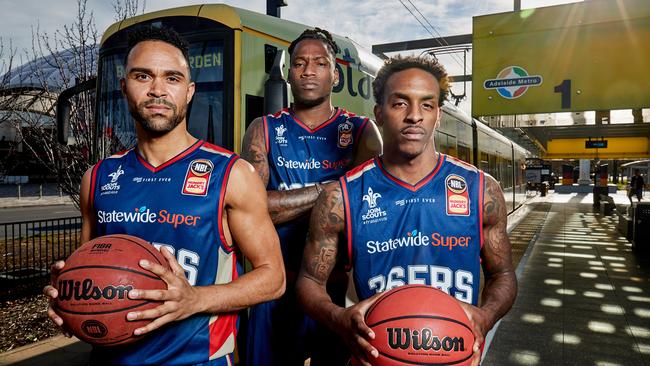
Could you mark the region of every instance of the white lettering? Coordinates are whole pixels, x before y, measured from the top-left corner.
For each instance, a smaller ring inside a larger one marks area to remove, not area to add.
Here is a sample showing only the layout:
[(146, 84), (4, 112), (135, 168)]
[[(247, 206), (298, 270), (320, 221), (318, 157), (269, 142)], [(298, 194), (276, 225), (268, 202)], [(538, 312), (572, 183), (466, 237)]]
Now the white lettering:
[(449, 294), (453, 289), (455, 298), (466, 303), (471, 303), (473, 296), (474, 286), (473, 288), (474, 281), (472, 273), (468, 271), (462, 270), (452, 271), (449, 267), (430, 265), (409, 265), (406, 272), (402, 266), (396, 266), (390, 269), (386, 275), (382, 274), (375, 275), (368, 280), (368, 288), (372, 291), (379, 293), (407, 284), (413, 284), (428, 285)]
[(460, 300), (467, 303), (471, 303), (473, 295), (473, 278), (472, 273), (467, 271), (461, 270), (457, 270), (455, 274), (455, 286), (456, 288), (455, 297)]
[(283, 167), (289, 169), (300, 169), (304, 170), (321, 169), (321, 162), (312, 158), (308, 160), (302, 161), (286, 159), (281, 156), (277, 156), (277, 167)]
[(431, 265), (430, 268), (430, 280), (431, 286), (437, 288), (445, 293), (449, 294), (452, 284), (452, 271), (450, 268)]
[(179, 264), (185, 271), (185, 275), (190, 285), (195, 286), (197, 281), (198, 269), (200, 261), (200, 256), (196, 253), (192, 251), (182, 248), (177, 253), (174, 247), (168, 244), (153, 242), (152, 243), (154, 247), (159, 250), (163, 247), (176, 257)]
[(430, 238), (426, 235), (422, 235), (419, 231), (417, 234), (408, 236), (409, 235), (399, 238), (389, 239), (386, 241), (381, 242), (377, 241), (368, 241), (366, 245), (368, 253), (371, 254), (385, 252), (397, 249), (399, 247), (428, 246), (430, 242)]

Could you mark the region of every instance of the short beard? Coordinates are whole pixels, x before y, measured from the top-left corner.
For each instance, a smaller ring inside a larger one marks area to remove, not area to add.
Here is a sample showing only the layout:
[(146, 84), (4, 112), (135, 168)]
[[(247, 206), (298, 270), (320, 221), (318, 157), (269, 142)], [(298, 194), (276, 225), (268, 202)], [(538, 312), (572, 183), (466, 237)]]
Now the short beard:
[(322, 96), (314, 99), (308, 100), (310, 99), (303, 99), (300, 97), (294, 94), (294, 104), (296, 104), (302, 107), (311, 108), (320, 105), (326, 101), (329, 96), (329, 95)]
[[(135, 109), (130, 106), (129, 111), (132, 116), (146, 132), (154, 136), (163, 136), (174, 129), (185, 119), (186, 113), (186, 106), (178, 110), (177, 106), (161, 98), (154, 98), (141, 103)], [(164, 118), (160, 115), (159, 119), (164, 119), (164, 123), (156, 123), (155, 117), (145, 117), (145, 108), (151, 104), (162, 104), (172, 109), (173, 113), (170, 118)]]

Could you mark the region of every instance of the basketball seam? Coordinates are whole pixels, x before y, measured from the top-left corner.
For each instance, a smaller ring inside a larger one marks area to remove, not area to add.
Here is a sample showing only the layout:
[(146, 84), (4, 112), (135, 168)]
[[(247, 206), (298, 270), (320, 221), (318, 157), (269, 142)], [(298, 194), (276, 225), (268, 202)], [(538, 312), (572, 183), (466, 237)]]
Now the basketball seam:
[(95, 268), (104, 269), (115, 269), (129, 272), (133, 273), (159, 281), (166, 282), (160, 278), (156, 276), (150, 275), (150, 274), (125, 267), (116, 266), (98, 265), (87, 265), (85, 266), (78, 266), (61, 271), (58, 276), (60, 278), (63, 274), (77, 270), (84, 269), (91, 269)]
[(425, 315), (407, 315), (405, 316), (394, 317), (382, 320), (372, 324), (372, 325), (368, 324), (368, 327), (374, 327), (390, 321), (406, 319), (417, 318), (421, 318), (439, 320), (444, 320), (455, 323), (461, 325), (471, 331), (473, 330), (467, 325), (462, 322), (455, 319), (441, 316)]
[[(129, 241), (135, 244), (148, 251), (155, 259), (158, 263), (158, 264), (165, 265), (159, 260), (154, 252), (152, 252), (151, 248), (154, 248), (156, 251), (155, 247), (148, 242), (146, 243), (149, 245), (144, 245), (140, 243), (129, 238), (128, 239), (128, 235), (124, 234), (111, 234), (113, 235), (108, 235), (104, 237), (115, 237)], [(159, 250), (157, 254), (162, 254)]]
[(395, 294), (404, 290), (410, 289), (413, 288), (434, 288), (426, 285), (410, 285), (408, 286), (401, 286), (394, 289), (388, 290), (390, 291), (388, 292), (393, 291), (392, 293), (386, 293), (382, 296), (370, 307), (366, 313), (365, 319), (367, 319), (367, 315), (372, 312), (372, 311), (377, 305)]
[(127, 307), (108, 311), (92, 312), (81, 312), (62, 309), (60, 305), (56, 305), (56, 310), (69, 314), (84, 315), (96, 315), (109, 314), (137, 308), (153, 302), (155, 301), (144, 300), (142, 303)]

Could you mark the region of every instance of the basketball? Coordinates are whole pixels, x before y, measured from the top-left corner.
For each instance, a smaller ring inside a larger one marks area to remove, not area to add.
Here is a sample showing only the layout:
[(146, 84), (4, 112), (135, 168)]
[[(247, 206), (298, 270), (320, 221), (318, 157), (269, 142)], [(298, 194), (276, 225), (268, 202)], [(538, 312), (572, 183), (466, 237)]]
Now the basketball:
[(409, 285), (396, 288), (386, 292), (376, 301), (366, 314), (366, 323), (375, 333), (375, 339), (370, 342), (379, 352), (379, 357), (371, 361), (374, 366), (428, 365), (469, 365), (473, 351), (474, 338), (468, 317), (460, 305), (449, 295), (437, 289), (423, 285)]
[(129, 299), (127, 295), (131, 289), (167, 289), (166, 283), (155, 275), (139, 266), (138, 262), (143, 259), (169, 267), (167, 261), (159, 251), (147, 241), (128, 235), (109, 235), (94, 239), (85, 243), (74, 252), (67, 260), (55, 283), (58, 293), (54, 309), (64, 321), (65, 326), (78, 338), (94, 345), (111, 346), (127, 344), (140, 339), (132, 335), (134, 330), (147, 324), (151, 320), (127, 321), (126, 316), (128, 312), (145, 310), (159, 306), (159, 302)]

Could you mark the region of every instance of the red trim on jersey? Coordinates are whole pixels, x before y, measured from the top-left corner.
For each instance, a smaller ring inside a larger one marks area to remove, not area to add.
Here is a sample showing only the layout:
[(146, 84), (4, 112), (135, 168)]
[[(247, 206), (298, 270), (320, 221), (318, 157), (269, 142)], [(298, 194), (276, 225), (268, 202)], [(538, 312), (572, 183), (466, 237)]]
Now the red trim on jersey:
[(94, 204), (95, 190), (96, 186), (97, 172), (103, 160), (99, 160), (95, 165), (92, 170), (91, 175), (91, 179), (89, 199), (89, 203), (91, 210), (94, 210), (95, 205)]
[(312, 129), (305, 124), (296, 117), (292, 110), (289, 111), (291, 116), (298, 125), (309, 132), (310, 133), (314, 133), (321, 129), (325, 127), (337, 119), (344, 111), (342, 108), (337, 107), (337, 111), (336, 112), (331, 118), (326, 121), (322, 123), (314, 129)]
[(156, 173), (187, 156), (205, 143), (201, 140), (197, 140), (196, 142), (186, 149), (174, 157), (160, 165), (156, 167), (154, 167), (149, 163), (140, 155), (136, 148), (136, 155), (141, 164), (146, 168), (152, 172)]
[(273, 114), (270, 115), (275, 118), (280, 118), (280, 116), (284, 113), (290, 114), (290, 112), (289, 108), (284, 108), (280, 110)]
[(228, 245), (226, 240), (224, 231), (222, 218), (225, 201), (225, 196), (231, 170), (234, 164), (238, 159), (240, 157), (236, 157), (230, 161), (224, 172), (224, 175), (221, 186), (221, 191), (219, 197), (219, 201), (218, 214), (217, 218), (219, 235), (222, 243), (222, 246), (226, 252), (231, 253), (234, 249), (234, 245)]
[(483, 221), (484, 187), (485, 182), (484, 179), (484, 173), (481, 171), (479, 171), (479, 205), (478, 209), (479, 213), (479, 224), (480, 246), (481, 250), (484, 244), (483, 231)]
[(233, 252), (232, 255), (232, 268), (231, 281), (232, 281), (236, 280), (239, 276), (239, 274), (237, 270), (237, 259), (236, 252)]
[(221, 153), (228, 155), (235, 155), (235, 153), (227, 149), (217, 145), (209, 143), (204, 141), (202, 145), (199, 147), (205, 147), (209, 149), (214, 150)]
[(268, 131), (268, 124), (266, 116), (263, 116), (262, 118), (263, 124), (264, 134), (265, 144), (267, 153), (267, 155), (270, 150), (270, 145)]
[(345, 176), (350, 177), (355, 175), (361, 171), (367, 166), (374, 163), (376, 159), (377, 158), (372, 158), (351, 169), (347, 172), (346, 172)]
[(383, 167), (382, 161), (379, 157), (375, 158), (375, 159), (380, 170), (385, 176), (397, 184), (401, 186), (414, 192), (421, 188), (423, 186), (427, 184), (437, 173), (439, 171), (446, 156), (445, 154), (440, 153), (436, 165), (432, 171), (415, 185), (412, 185), (401, 180), (395, 177)]
[(220, 313), (215, 321), (209, 325), (209, 355), (212, 355), (220, 349), (231, 334), (232, 334), (236, 341), (236, 328), (237, 312), (232, 313)]
[(369, 118), (365, 118), (357, 133), (357, 137), (356, 135), (355, 138), (357, 143), (360, 142), (360, 137), (361, 137), (363, 132), (364, 132), (369, 120)]
[(340, 177), (340, 185), (342, 190), (342, 194), (343, 202), (345, 209), (345, 221), (347, 241), (348, 262), (346, 265), (346, 269), (347, 271), (351, 270), (352, 266), (352, 247), (353, 243), (352, 236), (352, 227), (350, 209), (349, 199), (346, 180), (345, 181), (345, 177)]

